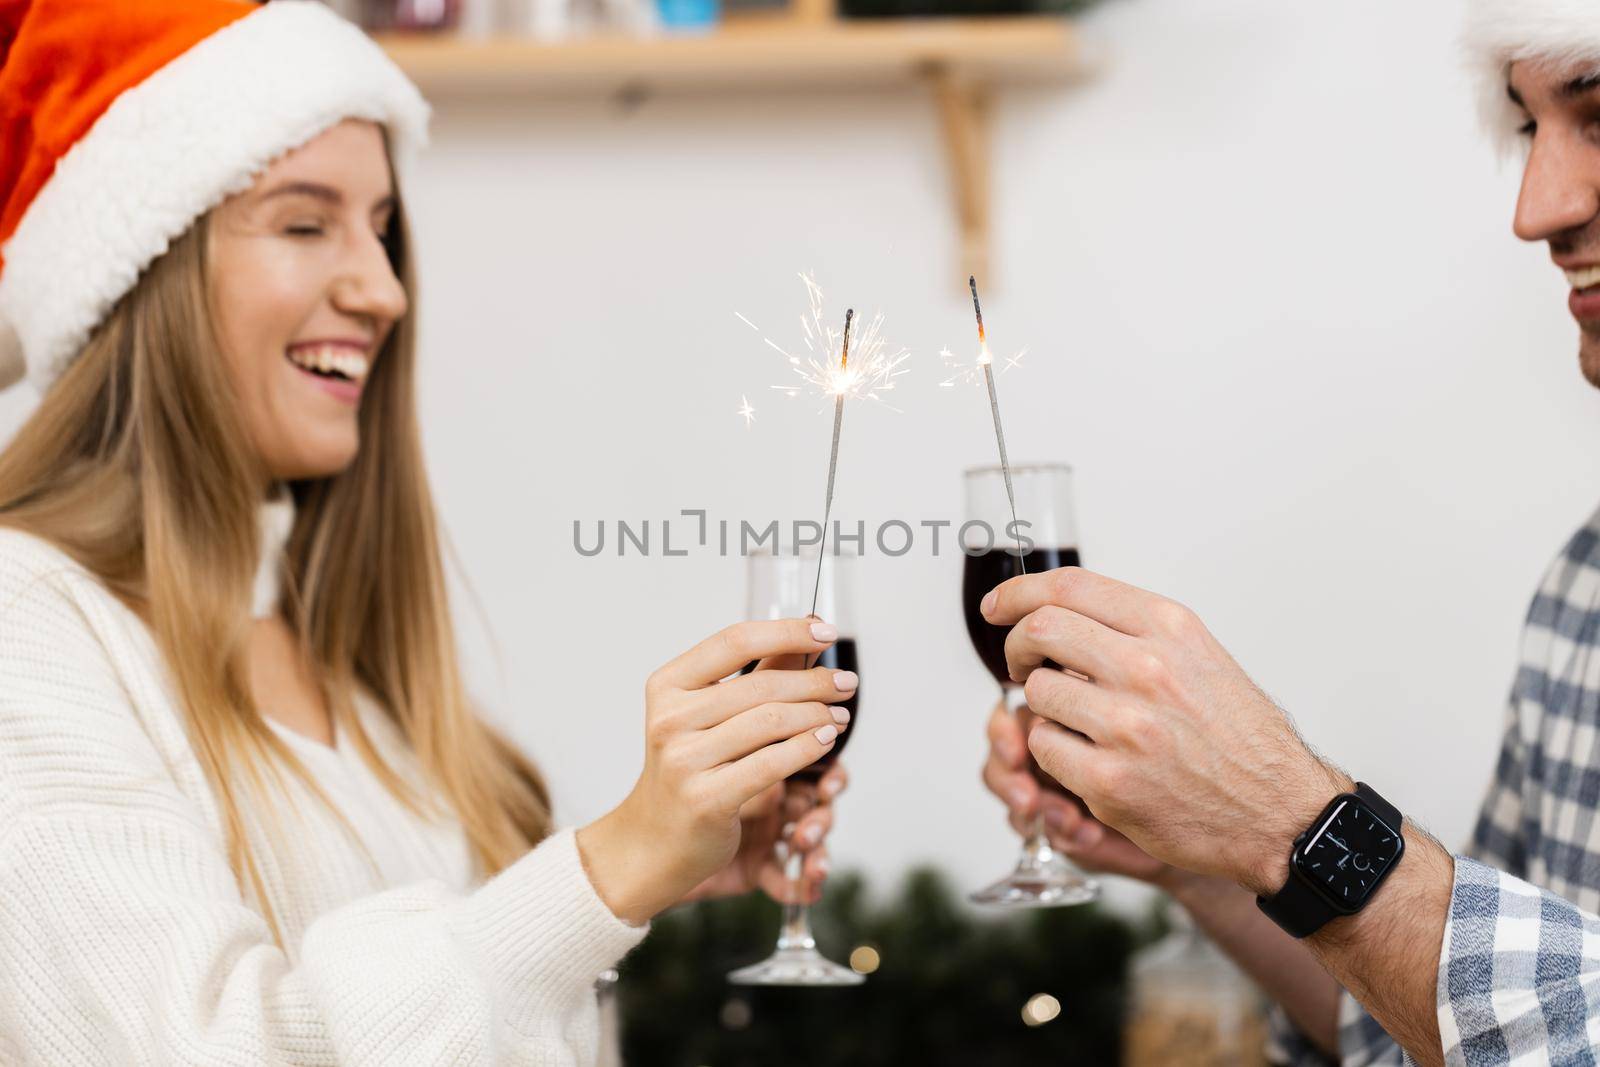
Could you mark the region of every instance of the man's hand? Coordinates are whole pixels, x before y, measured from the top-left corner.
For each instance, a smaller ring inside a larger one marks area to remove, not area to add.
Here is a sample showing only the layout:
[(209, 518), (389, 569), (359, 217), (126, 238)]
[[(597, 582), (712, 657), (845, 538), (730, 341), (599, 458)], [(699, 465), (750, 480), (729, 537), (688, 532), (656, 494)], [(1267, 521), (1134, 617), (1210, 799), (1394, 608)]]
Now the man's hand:
[(1042, 768), (1085, 801), (1092, 814), (1157, 859), (1187, 870), (1226, 877), (1259, 894), (1274, 894), (1286, 880), (1291, 843), (1333, 796), (1354, 784), (1312, 755), (1278, 707), (1258, 689), (1192, 612), (1177, 603), (1079, 568), (1067, 568), (1005, 581), (982, 602), (983, 615), (993, 625), (1016, 624), (1005, 645), (1011, 677), (1024, 685), (1030, 709), (1042, 719), (1029, 734), (1029, 746)]
[(990, 716), (988, 731), (991, 749), (981, 776), (987, 788), (1006, 804), (1009, 823), (1024, 838), (1032, 832), (1034, 818), (1042, 813), (1050, 844), (1072, 857), (1080, 866), (1093, 871), (1122, 875), (1167, 888), (1181, 872), (1148, 855), (1123, 836), (1087, 814), (1079, 803), (1056, 788), (1042, 786), (1031, 771), (1024, 724), (1035, 721), (1026, 708), (1010, 714), (1001, 700)]
[(1034, 816), (1042, 807), (1051, 842), (1086, 869), (1131, 877), (1160, 887), (1186, 908), (1208, 935), (1287, 1010), (1298, 1027), (1324, 1052), (1337, 1056), (1337, 1022), (1339, 986), (1303, 946), (1289, 938), (1255, 907), (1254, 897), (1226, 878), (1188, 872), (1151, 857), (1122, 834), (1091, 817), (1068, 795), (1036, 781), (1029, 767), (1024, 724), (1034, 720), (1025, 707), (1013, 716), (1002, 701), (992, 712), (989, 722), (990, 751), (983, 773), (984, 784), (1007, 804), (1010, 824), (1022, 835), (1030, 833)]

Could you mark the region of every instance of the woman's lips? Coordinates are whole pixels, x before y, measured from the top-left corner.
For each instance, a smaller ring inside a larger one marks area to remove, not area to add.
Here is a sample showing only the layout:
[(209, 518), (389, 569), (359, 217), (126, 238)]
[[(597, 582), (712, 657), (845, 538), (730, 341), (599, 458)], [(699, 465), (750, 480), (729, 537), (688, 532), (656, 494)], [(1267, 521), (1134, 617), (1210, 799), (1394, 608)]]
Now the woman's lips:
[(289, 361), (299, 375), (341, 401), (351, 405), (359, 403), (363, 387), (362, 383), (322, 376)]

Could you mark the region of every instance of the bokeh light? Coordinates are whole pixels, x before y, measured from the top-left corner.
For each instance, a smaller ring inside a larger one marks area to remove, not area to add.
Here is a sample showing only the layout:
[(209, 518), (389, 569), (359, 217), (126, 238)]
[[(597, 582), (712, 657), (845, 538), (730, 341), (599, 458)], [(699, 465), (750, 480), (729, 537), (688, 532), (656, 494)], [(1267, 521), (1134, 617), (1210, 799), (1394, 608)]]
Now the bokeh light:
[(1023, 1007), (1021, 1013), (1024, 1023), (1029, 1026), (1040, 1026), (1053, 1020), (1060, 1014), (1061, 1008), (1060, 1002), (1052, 995), (1045, 993), (1039, 993), (1030, 998)]

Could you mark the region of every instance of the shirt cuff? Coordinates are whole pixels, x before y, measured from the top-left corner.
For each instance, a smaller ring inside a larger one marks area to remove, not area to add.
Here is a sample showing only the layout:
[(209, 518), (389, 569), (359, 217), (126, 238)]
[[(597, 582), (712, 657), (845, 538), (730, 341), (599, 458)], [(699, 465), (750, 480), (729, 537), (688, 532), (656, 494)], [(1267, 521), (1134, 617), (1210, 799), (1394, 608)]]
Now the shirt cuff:
[(1597, 1021), (1589, 1012), (1584, 983), (1600, 956), (1600, 921), (1558, 896), (1484, 864), (1457, 855), (1450, 910), (1441, 948), (1437, 988), (1438, 1020), (1447, 1065), (1506, 1063), (1525, 1055), (1535, 1055), (1539, 1062), (1577, 1062), (1568, 1056), (1585, 1056)]

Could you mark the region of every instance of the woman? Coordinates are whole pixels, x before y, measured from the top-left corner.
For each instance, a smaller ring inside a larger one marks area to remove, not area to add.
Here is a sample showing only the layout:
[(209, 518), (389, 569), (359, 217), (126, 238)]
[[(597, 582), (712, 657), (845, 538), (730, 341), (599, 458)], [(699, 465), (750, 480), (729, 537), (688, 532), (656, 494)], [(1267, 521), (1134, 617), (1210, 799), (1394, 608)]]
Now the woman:
[[(414, 88), (361, 33), (307, 0), (257, 7), (225, 0), (7, 0), (0, 14), (0, 365), (41, 387), (42, 402), (0, 460), (0, 1064), (586, 1063), (597, 1045), (592, 982), (642, 937), (649, 917), (693, 895), (783, 884), (769, 860), (785, 778), (829, 750), (848, 717), (829, 710), (856, 682), (832, 671), (772, 670), (718, 684), (747, 660), (817, 653), (836, 635), (815, 619), (742, 624), (709, 638), (653, 674), (645, 688), (646, 766), (616, 810), (575, 832), (554, 832), (538, 771), (471, 711), (463, 694), (415, 418), (412, 265), (391, 154), (402, 165), (422, 140), (427, 110)], [(797, 847), (814, 847), (830, 825), (827, 805), (793, 811)], [(827, 870), (819, 848), (806, 868), (813, 885)]]

